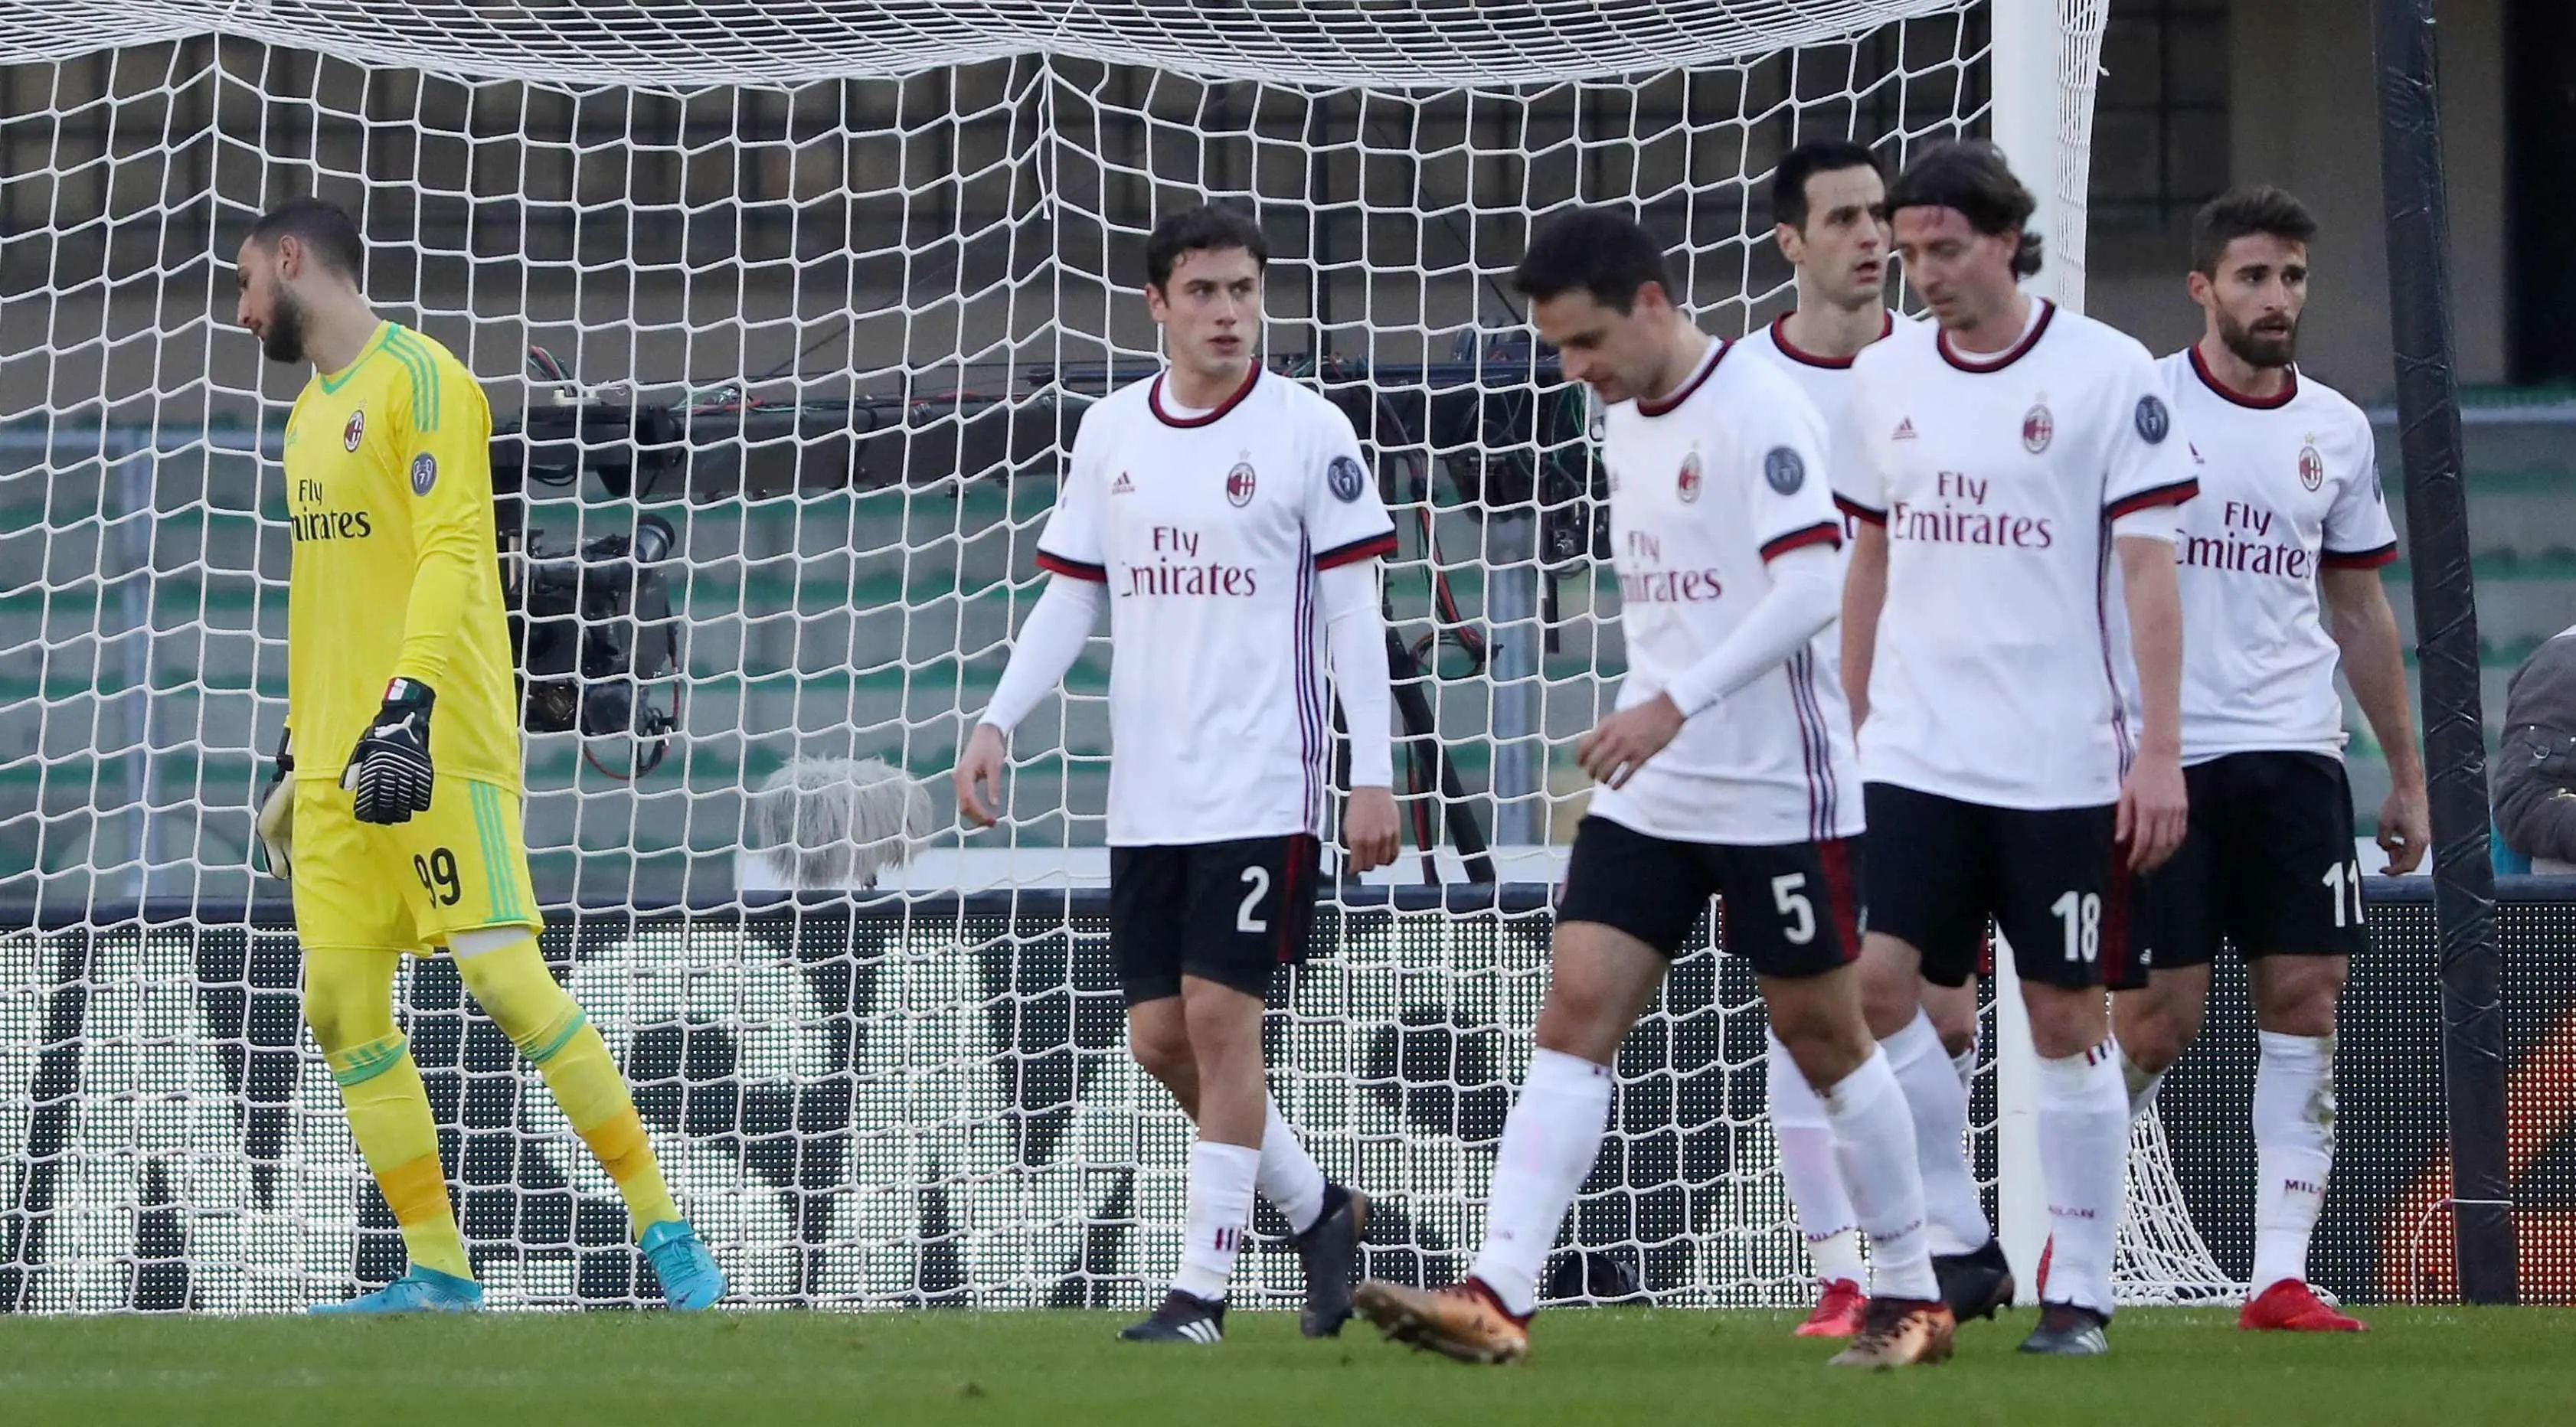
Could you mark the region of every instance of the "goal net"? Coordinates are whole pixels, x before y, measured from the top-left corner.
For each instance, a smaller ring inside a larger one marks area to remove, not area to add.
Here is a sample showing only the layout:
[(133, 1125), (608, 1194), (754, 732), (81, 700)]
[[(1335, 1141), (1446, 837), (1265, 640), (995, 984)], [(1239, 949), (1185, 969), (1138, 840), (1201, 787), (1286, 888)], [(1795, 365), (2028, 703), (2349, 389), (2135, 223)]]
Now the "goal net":
[[(399, 1245), (296, 1018), (298, 958), (281, 884), (253, 877), (250, 814), (285, 708), (282, 418), (299, 382), (232, 325), (231, 249), (263, 206), (311, 191), (361, 215), (377, 303), (457, 352), (492, 396), (503, 540), (529, 694), (527, 830), (556, 963), (628, 1069), (673, 1184), (750, 1302), (824, 1306), (1142, 1303), (1178, 1249), (1186, 1122), (1127, 1060), (1102, 935), (1105, 644), (1019, 734), (1008, 823), (990, 834), (937, 833), (875, 890), (786, 894), (757, 795), (793, 759), (880, 759), (949, 805), (942, 778), (1038, 587), (1031, 550), (1081, 410), (1156, 360), (1139, 301), (1142, 237), (1161, 207), (1212, 198), (1256, 209), (1272, 241), (1265, 361), (1352, 412), (1402, 530), (1387, 606), (1408, 655), (1404, 885), (1331, 892), (1311, 959), (1273, 998), (1274, 1088), (1330, 1172), (1382, 1197), (1372, 1272), (1444, 1277), (1479, 1237), (1495, 1142), (1545, 984), (1545, 895), (1584, 795), (1569, 755), (1622, 674), (1615, 581), (1595, 555), (1589, 413), (1532, 345), (1503, 279), (1533, 219), (1572, 202), (1634, 202), (1667, 241), (1702, 322), (1732, 335), (1788, 302), (1762, 181), (1790, 143), (1853, 134), (1891, 158), (2036, 103), (2058, 255), (2077, 253), (2097, 3), (2023, 4), (2043, 22), (1997, 38), (1982, 5), (1890, 0), (1197, 5), (1158, 0), (468, 6), (420, 0), (271, 0), (239, 5), (0, 3), (0, 786), (0, 1310), (287, 1309), (399, 1271)], [(1762, 1116), (1760, 1011), (1749, 976), (1702, 950), (1629, 1044), (1612, 1139), (1573, 1219), (1549, 1294), (1693, 1304), (1790, 1303), (1808, 1279)], [(618, 1201), (497, 1030), (468, 1011), (447, 965), (419, 962), (398, 988), (471, 1247), (499, 1303), (638, 1302)], [(2168, 1234), (2131, 1292), (2217, 1280)], [(1250, 1302), (1287, 1302), (1295, 1261), (1274, 1241), (1243, 1270)], [(1996, 1116), (1980, 1091), (1977, 1162), (1994, 1175)]]

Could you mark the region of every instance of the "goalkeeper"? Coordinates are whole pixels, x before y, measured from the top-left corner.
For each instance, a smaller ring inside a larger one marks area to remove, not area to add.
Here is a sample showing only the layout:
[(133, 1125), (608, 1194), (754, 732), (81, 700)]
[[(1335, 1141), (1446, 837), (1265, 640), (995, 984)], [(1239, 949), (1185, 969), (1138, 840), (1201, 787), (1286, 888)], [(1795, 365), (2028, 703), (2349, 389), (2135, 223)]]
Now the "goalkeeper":
[(672, 1200), (618, 1066), (538, 952), (538, 916), (523, 842), (514, 680), (501, 600), (488, 451), (490, 410), (471, 373), (437, 342), (377, 317), (359, 287), (364, 242), (348, 214), (317, 199), (294, 199), (261, 218), (238, 250), (239, 319), (274, 361), (315, 366), (287, 423), (283, 458), (293, 539), (289, 610), (289, 723), (258, 826), (274, 874), (290, 878), (305, 967), (304, 1015), (340, 1089), (357, 1146), (399, 1225), (411, 1262), (396, 1283), (318, 1312), (387, 1313), (477, 1309), (483, 1298), (451, 1208), (425, 1086), (392, 1015), (392, 987), (401, 956), (445, 950), (480, 1005), (540, 1071), (559, 1106), (617, 1185), (670, 1308), (703, 1309), (723, 1294), (723, 1276)]

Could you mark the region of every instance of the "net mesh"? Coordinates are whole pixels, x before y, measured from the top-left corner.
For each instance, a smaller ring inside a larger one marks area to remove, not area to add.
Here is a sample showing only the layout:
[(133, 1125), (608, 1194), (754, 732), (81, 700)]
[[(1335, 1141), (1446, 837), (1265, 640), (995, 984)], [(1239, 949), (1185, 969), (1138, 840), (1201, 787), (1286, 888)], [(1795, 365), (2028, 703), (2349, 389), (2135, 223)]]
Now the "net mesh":
[[(1791, 142), (1851, 133), (1889, 153), (1984, 126), (1987, 44), (1981, 11), (1944, 3), (909, 4), (481, 5), (268, 1), (206, 13), (178, 3), (0, 5), (0, 583), (0, 896), (39, 927), (0, 944), (0, 1308), (285, 1308), (396, 1271), (388, 1224), (295, 1019), (296, 958), (278, 885), (251, 876), (250, 810), (283, 713), (286, 534), (275, 460), (297, 382), (231, 325), (229, 255), (249, 215), (313, 191), (360, 214), (378, 303), (457, 352), (489, 392), (534, 694), (544, 591), (577, 601), (584, 571), (643, 582), (606, 635), (631, 665), (623, 711), (527, 738), (527, 835), (555, 958), (631, 1073), (676, 1187), (754, 1302), (1140, 1302), (1176, 1249), (1185, 1122), (1123, 1059), (1096, 918), (1074, 896), (976, 921), (953, 892), (1096, 886), (1106, 764), (1104, 644), (1022, 729), (1006, 826), (933, 844), (832, 929), (760, 895), (777, 874), (745, 841), (750, 792), (795, 758), (878, 758), (923, 780), (944, 773), (1037, 587), (1030, 553), (1078, 410), (1156, 356), (1133, 286), (1156, 209), (1211, 197), (1255, 206), (1272, 238), (1267, 360), (1352, 410), (1401, 525), (1389, 607), (1446, 764), (1415, 769), (1404, 880), (1552, 882), (1583, 797), (1569, 757), (1623, 671), (1614, 582), (1591, 558), (1587, 413), (1537, 365), (1501, 282), (1533, 217), (1572, 201), (1636, 201), (1664, 237), (1705, 324), (1739, 332), (1788, 301), (1760, 181)], [(1333, 950), (1273, 1004), (1275, 1083), (1328, 1168), (1388, 1197), (1376, 1269), (1437, 1275), (1478, 1232), (1493, 1146), (1543, 987), (1544, 908), (1489, 903), (1481, 913), (1328, 917)], [(1653, 1014), (1554, 1295), (1714, 1303), (1791, 1302), (1806, 1279), (1761, 1122), (1759, 1005), (1704, 955)], [(635, 1271), (608, 1186), (444, 966), (415, 965), (400, 994), (444, 1124), (468, 1235), (501, 1303), (632, 1301)], [(1294, 1265), (1273, 1251), (1250, 1274), (1255, 1302), (1287, 1293)], [(1462, 857), (1451, 832), (1472, 823), (1493, 858)]]

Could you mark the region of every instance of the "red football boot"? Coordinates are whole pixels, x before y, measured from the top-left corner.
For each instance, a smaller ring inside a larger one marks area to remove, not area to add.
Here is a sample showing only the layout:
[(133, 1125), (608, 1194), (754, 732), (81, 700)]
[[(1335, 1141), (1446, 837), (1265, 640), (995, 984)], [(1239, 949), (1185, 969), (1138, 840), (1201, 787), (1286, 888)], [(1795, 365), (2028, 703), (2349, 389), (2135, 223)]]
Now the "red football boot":
[(1857, 1283), (1848, 1279), (1835, 1279), (1824, 1282), (1820, 1299), (1813, 1311), (1794, 1331), (1795, 1336), (1810, 1338), (1850, 1338), (1860, 1330), (1868, 1298)]
[(2239, 1329), (2263, 1331), (2325, 1332), (2367, 1332), (2367, 1324), (2344, 1314), (2321, 1300), (2307, 1284), (2298, 1280), (2281, 1280), (2245, 1304), (2240, 1314)]

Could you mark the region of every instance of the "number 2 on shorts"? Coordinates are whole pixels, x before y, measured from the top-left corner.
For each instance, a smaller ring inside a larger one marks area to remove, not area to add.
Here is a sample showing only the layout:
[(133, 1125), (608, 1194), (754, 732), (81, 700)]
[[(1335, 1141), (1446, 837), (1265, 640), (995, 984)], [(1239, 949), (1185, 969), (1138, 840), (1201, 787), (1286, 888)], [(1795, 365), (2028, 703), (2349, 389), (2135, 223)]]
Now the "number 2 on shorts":
[(1268, 929), (1266, 919), (1256, 916), (1255, 909), (1269, 889), (1270, 879), (1266, 868), (1256, 866), (1244, 868), (1240, 878), (1249, 888), (1238, 909), (1237, 931), (1247, 933), (1265, 933)]

